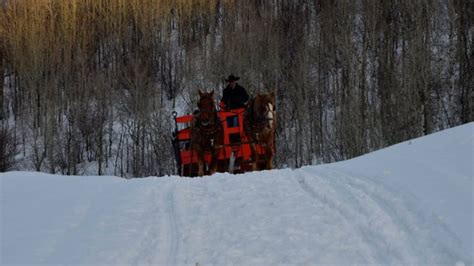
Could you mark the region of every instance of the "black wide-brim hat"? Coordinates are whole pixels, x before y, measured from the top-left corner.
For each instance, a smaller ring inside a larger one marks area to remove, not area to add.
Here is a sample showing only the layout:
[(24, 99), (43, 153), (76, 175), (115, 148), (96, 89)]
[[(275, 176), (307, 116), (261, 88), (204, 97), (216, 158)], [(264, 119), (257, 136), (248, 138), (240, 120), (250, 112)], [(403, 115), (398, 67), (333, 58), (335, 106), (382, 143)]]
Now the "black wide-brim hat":
[(225, 79), (226, 82), (230, 82), (239, 80), (240, 78), (241, 77), (237, 77), (231, 74), (232, 75), (229, 75), (227, 79)]

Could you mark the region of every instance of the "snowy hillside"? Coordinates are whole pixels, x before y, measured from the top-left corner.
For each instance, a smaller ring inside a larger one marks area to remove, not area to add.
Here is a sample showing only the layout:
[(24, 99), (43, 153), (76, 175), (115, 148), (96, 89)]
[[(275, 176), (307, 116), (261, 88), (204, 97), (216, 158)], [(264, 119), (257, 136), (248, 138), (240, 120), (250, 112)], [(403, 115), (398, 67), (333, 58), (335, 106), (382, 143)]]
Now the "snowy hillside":
[(403, 143), (348, 161), (328, 165), (269, 171), (235, 176), (222, 174), (196, 179), (169, 177), (126, 180), (113, 177), (72, 177), (22, 172), (12, 172), (0, 175), (1, 195), (1, 264), (29, 263), (60, 264), (100, 264), (203, 265), (347, 264), (361, 264), (468, 265), (473, 262), (473, 183), (474, 123), (469, 124)]

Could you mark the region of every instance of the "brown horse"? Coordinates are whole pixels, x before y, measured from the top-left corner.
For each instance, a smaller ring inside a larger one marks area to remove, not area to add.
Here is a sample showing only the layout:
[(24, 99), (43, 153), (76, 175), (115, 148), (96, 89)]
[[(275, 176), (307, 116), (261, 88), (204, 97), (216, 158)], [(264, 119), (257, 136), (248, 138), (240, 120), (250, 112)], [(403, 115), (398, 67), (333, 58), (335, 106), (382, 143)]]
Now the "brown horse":
[(197, 152), (198, 158), (198, 176), (204, 176), (204, 164), (205, 160), (204, 158), (205, 152), (209, 151), (211, 154), (211, 162), (209, 166), (209, 173), (212, 174), (216, 172), (217, 168), (217, 159), (219, 146), (222, 146), (223, 140), (223, 128), (220, 120), (218, 116), (213, 97), (214, 95), (214, 91), (208, 93), (198, 90), (200, 98), (198, 102), (198, 110), (194, 115), (191, 125), (191, 147), (194, 152)]
[(258, 168), (259, 161), (261, 160), (260, 155), (257, 153), (255, 145), (258, 144), (264, 147), (265, 153), (264, 161), (265, 165), (263, 169), (272, 169), (272, 162), (274, 154), (274, 148), (276, 124), (275, 101), (275, 96), (273, 92), (270, 93), (258, 94), (249, 101), (244, 118), (244, 129), (249, 138), (252, 152), (253, 170), (262, 170)]

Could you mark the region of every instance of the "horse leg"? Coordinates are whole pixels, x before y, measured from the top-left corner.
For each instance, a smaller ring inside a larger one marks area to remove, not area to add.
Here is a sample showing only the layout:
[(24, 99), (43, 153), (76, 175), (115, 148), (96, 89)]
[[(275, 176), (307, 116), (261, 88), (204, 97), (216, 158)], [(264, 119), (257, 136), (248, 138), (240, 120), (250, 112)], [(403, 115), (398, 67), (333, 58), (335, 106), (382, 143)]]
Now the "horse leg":
[(271, 154), (267, 159), (266, 164), (266, 169), (269, 170), (273, 169), (273, 165), (272, 161), (273, 157)]
[(265, 166), (267, 170), (271, 170), (273, 167), (272, 161), (273, 159), (273, 152), (271, 148), (272, 147), (267, 146), (265, 149), (266, 157), (266, 164)]
[(211, 175), (215, 173), (217, 170), (217, 164), (218, 154), (217, 150), (213, 150), (212, 153), (210, 169), (210, 173)]
[(200, 153), (198, 155), (198, 162), (197, 160), (198, 168), (198, 176), (203, 176), (204, 174), (204, 154)]
[(256, 150), (255, 144), (253, 143), (250, 144), (252, 154), (251, 156), (253, 161), (252, 166), (252, 171), (254, 171), (258, 170), (258, 166), (259, 156)]

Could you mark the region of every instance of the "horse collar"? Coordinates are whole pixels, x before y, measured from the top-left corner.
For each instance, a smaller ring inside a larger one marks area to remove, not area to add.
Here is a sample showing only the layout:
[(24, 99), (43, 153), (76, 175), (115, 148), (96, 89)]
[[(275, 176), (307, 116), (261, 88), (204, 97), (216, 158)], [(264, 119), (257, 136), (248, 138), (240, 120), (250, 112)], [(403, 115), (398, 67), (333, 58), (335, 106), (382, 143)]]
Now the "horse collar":
[(217, 119), (217, 123), (210, 124), (207, 126), (202, 125), (201, 121), (199, 119), (198, 121), (198, 127), (202, 130), (208, 135), (210, 135), (216, 133), (220, 128), (220, 124), (218, 120)]

